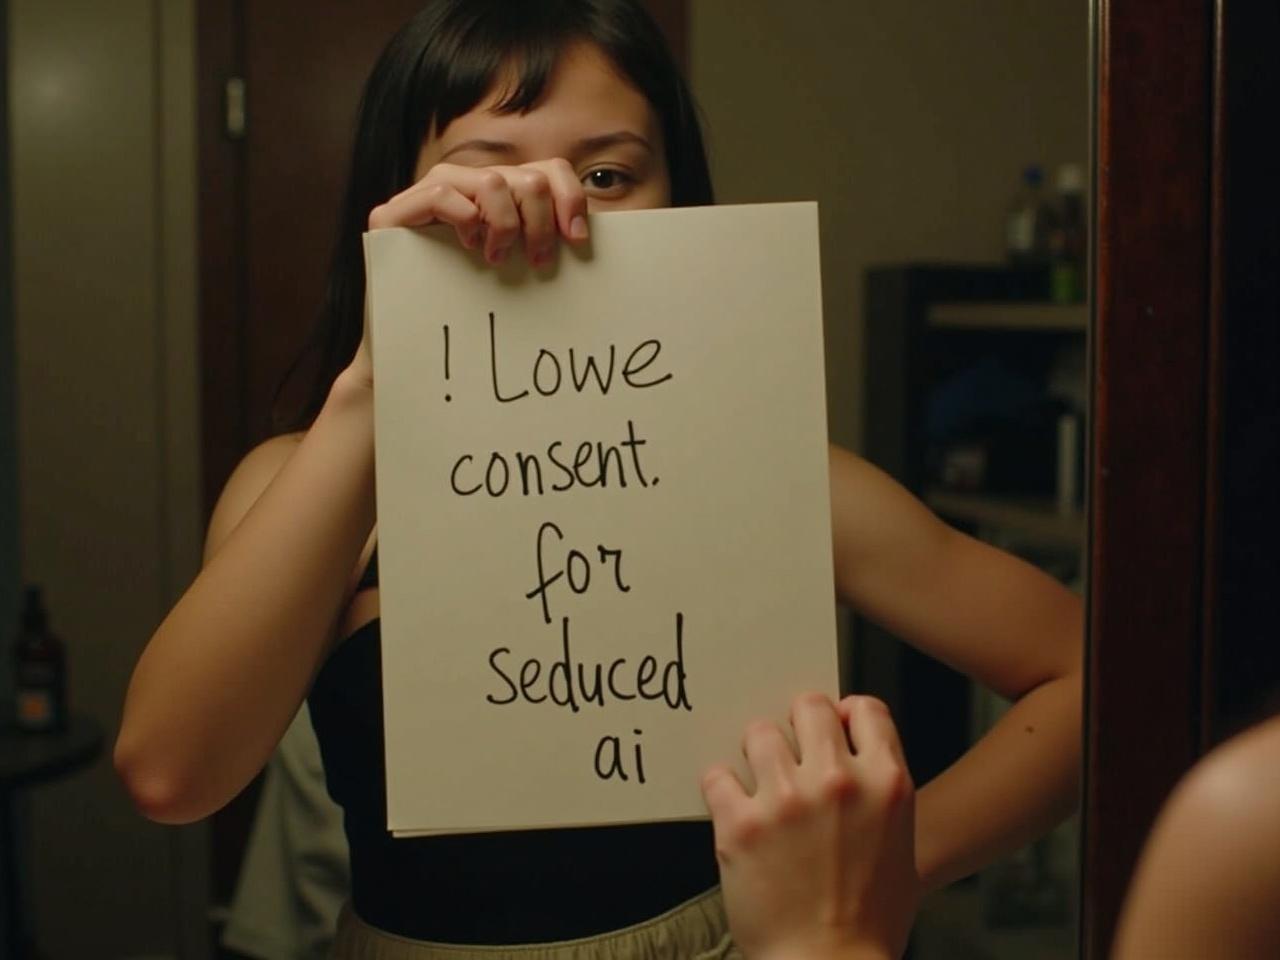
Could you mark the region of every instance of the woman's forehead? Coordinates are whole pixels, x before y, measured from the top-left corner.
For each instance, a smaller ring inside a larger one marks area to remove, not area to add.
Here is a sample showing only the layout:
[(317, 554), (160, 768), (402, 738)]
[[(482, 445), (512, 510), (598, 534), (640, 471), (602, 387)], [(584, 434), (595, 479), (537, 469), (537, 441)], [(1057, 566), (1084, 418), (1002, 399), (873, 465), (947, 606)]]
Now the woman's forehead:
[(582, 42), (565, 49), (552, 72), (537, 104), (529, 112), (503, 113), (498, 110), (516, 82), (515, 70), (509, 71), (471, 111), (461, 115), (424, 145), (424, 152), (437, 158), (469, 141), (512, 144), (526, 161), (565, 155), (569, 147), (586, 140), (626, 133), (645, 140), (656, 149), (661, 135), (660, 124), (650, 103), (596, 46)]

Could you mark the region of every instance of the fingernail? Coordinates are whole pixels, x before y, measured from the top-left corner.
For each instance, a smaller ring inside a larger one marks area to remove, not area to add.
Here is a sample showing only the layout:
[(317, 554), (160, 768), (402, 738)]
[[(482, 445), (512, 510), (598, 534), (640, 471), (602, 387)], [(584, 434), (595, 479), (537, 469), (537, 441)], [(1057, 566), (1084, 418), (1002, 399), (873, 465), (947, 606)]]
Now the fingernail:
[(504, 248), (499, 248), (491, 251), (487, 257), (488, 261), (492, 264), (498, 264), (504, 261), (508, 251)]
[(587, 238), (588, 234), (588, 229), (586, 219), (581, 215), (577, 215), (572, 220), (570, 226), (570, 238), (576, 240), (582, 240)]

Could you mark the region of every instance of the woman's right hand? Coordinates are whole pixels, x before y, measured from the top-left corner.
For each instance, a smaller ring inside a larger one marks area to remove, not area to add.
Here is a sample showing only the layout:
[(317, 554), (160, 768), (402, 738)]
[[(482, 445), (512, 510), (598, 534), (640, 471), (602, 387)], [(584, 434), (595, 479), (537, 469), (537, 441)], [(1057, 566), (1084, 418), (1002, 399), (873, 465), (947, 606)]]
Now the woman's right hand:
[(798, 755), (778, 725), (763, 720), (749, 726), (742, 745), (755, 782), (755, 793), (748, 793), (732, 768), (723, 764), (708, 771), (701, 786), (713, 823), (722, 887), (731, 931), (742, 953), (758, 960), (801, 957), (822, 960), (901, 957), (921, 892), (914, 859), (914, 791), (895, 727), (886, 707), (874, 698), (854, 696), (834, 704), (821, 694), (806, 694), (796, 699), (790, 716)]
[[(578, 175), (566, 159), (554, 159), (515, 166), (470, 167), (447, 163), (436, 164), (418, 181), (376, 208), (369, 214), (369, 230), (397, 227), (418, 227), (441, 222), (454, 228), (460, 243), (467, 249), (481, 250), (487, 263), (496, 265), (505, 261), (519, 242), (529, 263), (536, 270), (554, 261), (560, 239), (576, 244), (585, 242), (588, 237), (586, 193)], [(366, 313), (364, 335), (347, 375), (358, 377), (363, 384), (372, 385), (371, 347), (368, 317)]]

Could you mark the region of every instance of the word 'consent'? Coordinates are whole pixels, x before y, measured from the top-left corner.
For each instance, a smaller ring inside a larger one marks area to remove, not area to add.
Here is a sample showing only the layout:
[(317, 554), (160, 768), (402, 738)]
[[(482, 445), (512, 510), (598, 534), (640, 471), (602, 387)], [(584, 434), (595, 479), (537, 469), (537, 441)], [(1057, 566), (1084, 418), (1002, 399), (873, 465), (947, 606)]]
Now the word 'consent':
[(514, 451), (510, 453), (492, 451), (480, 460), (470, 453), (458, 456), (450, 472), (451, 490), (460, 497), (483, 493), (495, 498), (514, 492), (526, 497), (568, 492), (576, 488), (607, 487), (611, 485), (625, 489), (629, 479), (643, 488), (658, 485), (660, 477), (647, 477), (641, 461), (640, 448), (648, 442), (637, 435), (634, 423), (628, 419), (625, 437), (617, 442), (585, 441), (572, 445), (558, 439), (550, 442), (542, 452)]

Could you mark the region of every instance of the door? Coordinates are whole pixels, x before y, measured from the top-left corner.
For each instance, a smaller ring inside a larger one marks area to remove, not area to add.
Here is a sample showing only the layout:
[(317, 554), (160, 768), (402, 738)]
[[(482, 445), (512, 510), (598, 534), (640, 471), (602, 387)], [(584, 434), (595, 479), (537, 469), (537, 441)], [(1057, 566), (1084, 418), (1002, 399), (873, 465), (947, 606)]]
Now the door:
[(1103, 0), (1096, 6), (1096, 307), (1093, 369), (1094, 406), (1084, 816), (1082, 941), (1086, 958), (1106, 958), (1131, 872), (1153, 818), (1179, 776), (1205, 751), (1240, 725), (1259, 720), (1280, 688), (1280, 646), (1275, 643), (1273, 590), (1280, 579), (1280, 518), (1273, 486), (1280, 471), (1280, 323), (1280, 205), (1269, 138), (1280, 68), (1273, 52), (1280, 41), (1280, 7), (1243, 0), (1134, 2)]

